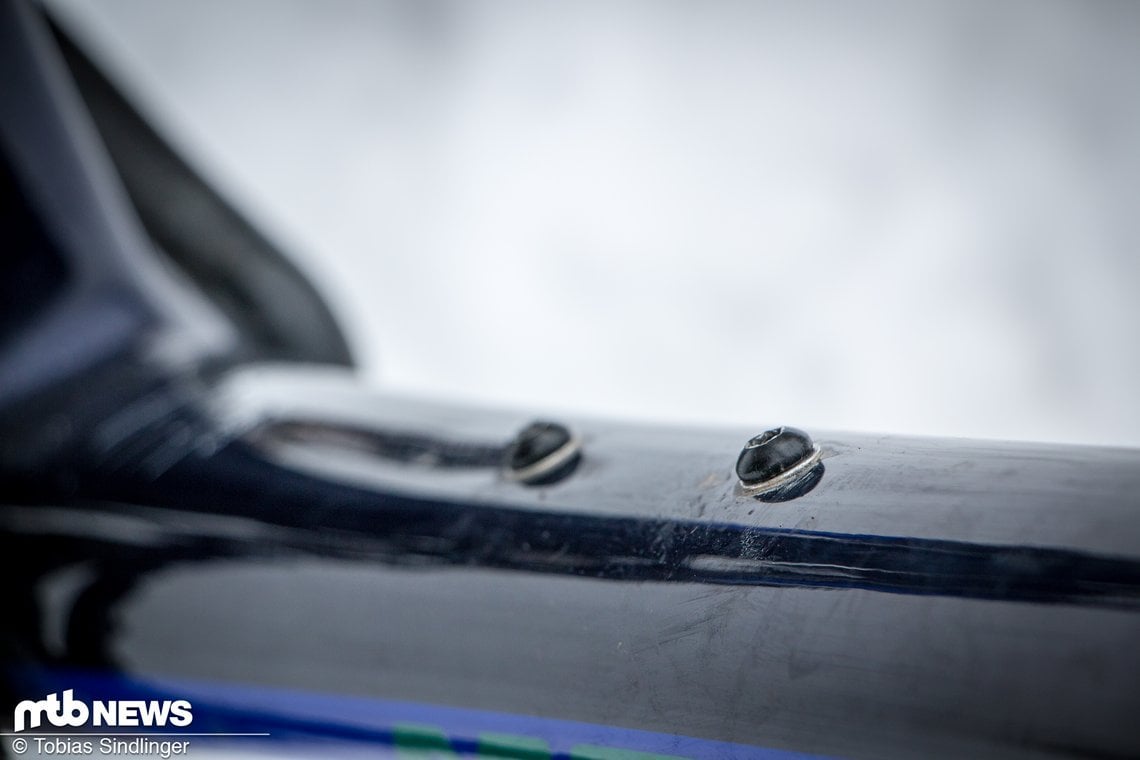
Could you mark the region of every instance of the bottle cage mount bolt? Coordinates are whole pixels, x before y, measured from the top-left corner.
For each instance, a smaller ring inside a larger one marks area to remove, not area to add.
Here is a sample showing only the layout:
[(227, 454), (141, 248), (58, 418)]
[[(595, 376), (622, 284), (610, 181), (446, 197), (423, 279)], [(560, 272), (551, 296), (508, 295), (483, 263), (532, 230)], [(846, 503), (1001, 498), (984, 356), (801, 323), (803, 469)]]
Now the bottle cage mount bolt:
[(573, 472), (581, 458), (581, 441), (565, 426), (555, 422), (537, 421), (522, 429), (505, 451), (504, 472), (506, 478), (527, 485), (546, 485), (562, 480)]
[(739, 455), (736, 465), (736, 472), (742, 487), (749, 491), (764, 491), (789, 483), (808, 473), (820, 459), (820, 449), (806, 432), (790, 426), (784, 426), (766, 431), (750, 439)]

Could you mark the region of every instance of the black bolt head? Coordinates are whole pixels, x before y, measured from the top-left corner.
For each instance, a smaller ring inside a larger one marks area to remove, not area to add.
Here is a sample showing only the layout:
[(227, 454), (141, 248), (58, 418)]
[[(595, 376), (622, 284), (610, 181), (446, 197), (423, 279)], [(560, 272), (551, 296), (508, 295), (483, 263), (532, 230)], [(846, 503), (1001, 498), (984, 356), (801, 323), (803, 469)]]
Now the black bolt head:
[(568, 475), (576, 466), (580, 457), (570, 432), (565, 426), (552, 422), (538, 421), (532, 423), (521, 431), (506, 451), (505, 464), (514, 478), (529, 485), (540, 485), (554, 482)]
[(743, 485), (759, 485), (785, 474), (793, 468), (809, 460), (817, 451), (810, 436), (802, 430), (792, 427), (786, 426), (766, 431), (750, 440), (740, 454), (736, 466), (736, 472)]

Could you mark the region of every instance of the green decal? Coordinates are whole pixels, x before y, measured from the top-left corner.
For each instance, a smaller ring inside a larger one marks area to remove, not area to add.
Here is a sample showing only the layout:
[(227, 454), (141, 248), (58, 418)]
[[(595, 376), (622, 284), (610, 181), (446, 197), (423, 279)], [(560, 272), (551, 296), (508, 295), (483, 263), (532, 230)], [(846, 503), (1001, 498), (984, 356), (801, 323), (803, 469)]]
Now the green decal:
[(397, 757), (403, 760), (425, 760), (429, 758), (457, 758), (445, 733), (436, 727), (418, 724), (395, 724), (392, 730)]
[[(446, 760), (459, 757), (453, 748), (447, 734), (437, 727), (423, 724), (402, 723), (393, 726), (392, 733), (397, 758), (401, 760)], [(498, 758), (502, 760), (551, 760), (552, 754), (548, 743), (541, 739), (502, 733), (484, 732), (478, 735), (477, 756), (484, 758)], [(658, 754), (594, 745), (581, 744), (572, 748), (570, 755), (571, 760), (687, 760), (679, 756)]]
[(478, 746), (478, 755), (482, 757), (499, 758), (509, 758), (515, 760), (549, 760), (552, 756), (549, 746), (544, 740), (508, 734), (486, 732), (479, 735)]

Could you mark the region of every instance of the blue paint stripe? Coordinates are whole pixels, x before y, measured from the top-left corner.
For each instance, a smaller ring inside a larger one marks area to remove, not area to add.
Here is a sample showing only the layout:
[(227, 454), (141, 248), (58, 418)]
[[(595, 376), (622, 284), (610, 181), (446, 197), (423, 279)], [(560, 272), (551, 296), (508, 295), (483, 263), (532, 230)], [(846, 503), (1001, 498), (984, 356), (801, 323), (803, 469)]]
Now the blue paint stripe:
[(317, 693), (211, 681), (157, 678), (139, 679), (116, 673), (58, 669), (19, 669), (14, 680), (21, 685), (21, 698), (39, 699), (45, 694), (74, 688), (76, 697), (85, 700), (156, 699), (188, 699), (193, 705), (194, 721), (187, 731), (234, 732), (270, 732), (272, 741), (289, 742), (319, 739), (392, 748), (394, 741), (393, 727), (402, 724), (416, 724), (440, 729), (458, 754), (476, 754), (479, 734), (491, 732), (545, 740), (558, 760), (569, 760), (573, 747), (587, 745), (704, 760), (788, 760), (820, 757), (791, 751), (575, 721), (405, 701)]

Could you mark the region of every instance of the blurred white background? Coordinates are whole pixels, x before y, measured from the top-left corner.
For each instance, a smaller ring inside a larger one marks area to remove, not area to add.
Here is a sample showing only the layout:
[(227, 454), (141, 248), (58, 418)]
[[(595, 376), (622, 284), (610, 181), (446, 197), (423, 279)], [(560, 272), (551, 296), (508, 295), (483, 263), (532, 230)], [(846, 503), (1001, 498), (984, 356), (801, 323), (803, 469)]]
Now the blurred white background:
[(1140, 3), (1069, 2), (645, 2), (184, 0), (58, 0), (51, 3), (139, 104), (207, 176), (296, 257), (333, 304), (371, 381), (389, 388), (468, 401), (668, 422), (821, 428), (1140, 445)]

